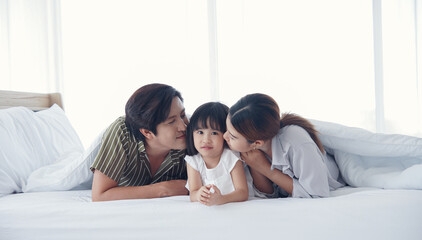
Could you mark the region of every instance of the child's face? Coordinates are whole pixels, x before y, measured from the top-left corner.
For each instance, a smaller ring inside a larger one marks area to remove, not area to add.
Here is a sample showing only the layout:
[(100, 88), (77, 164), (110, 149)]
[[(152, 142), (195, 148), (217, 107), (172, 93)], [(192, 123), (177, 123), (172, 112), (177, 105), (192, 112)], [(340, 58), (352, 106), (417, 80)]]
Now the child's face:
[(203, 129), (196, 129), (193, 133), (194, 146), (204, 159), (219, 159), (223, 151), (224, 147), (224, 142), (223, 133), (218, 130), (216, 130), (209, 128), (205, 128)]

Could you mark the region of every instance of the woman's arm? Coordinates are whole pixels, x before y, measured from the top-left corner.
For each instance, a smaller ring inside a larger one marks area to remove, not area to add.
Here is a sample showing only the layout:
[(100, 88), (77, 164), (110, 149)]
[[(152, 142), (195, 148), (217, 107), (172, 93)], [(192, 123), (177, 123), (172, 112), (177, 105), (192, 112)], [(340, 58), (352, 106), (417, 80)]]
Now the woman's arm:
[[(242, 158), (251, 169), (251, 174), (253, 178), (255, 187), (259, 190), (265, 193), (272, 193), (272, 186), (270, 187), (270, 181), (276, 184), (290, 194), (292, 194), (293, 190), (293, 179), (288, 176), (280, 171), (281, 170), (275, 169), (271, 170), (271, 164), (266, 158), (263, 152), (259, 150), (252, 150), (248, 152), (240, 154)], [(254, 176), (258, 176), (260, 178), (254, 178)], [(266, 177), (269, 181), (265, 179)], [(265, 178), (262, 178), (263, 175)], [(258, 175), (261, 174), (262, 176)]]
[(215, 192), (211, 194), (208, 200), (205, 204), (209, 206), (214, 205), (219, 205), (231, 202), (235, 202), (246, 201), (248, 198), (248, 190), (245, 173), (243, 167), (242, 161), (237, 161), (231, 172), (232, 179), (235, 190), (230, 193), (222, 196), (220, 190), (214, 186)]
[(274, 191), (273, 182), (271, 182), (268, 178), (252, 168), (248, 166), (249, 168), (250, 173), (252, 177), (253, 183), (256, 189), (263, 193), (268, 194), (272, 194)]
[(326, 166), (324, 161), (323, 156), (320, 151), (316, 144), (310, 143), (306, 143), (295, 149), (291, 156), (292, 160), (291, 163), (291, 167), (294, 174), (294, 186), (292, 196), (295, 197), (302, 197), (306, 198), (313, 197), (328, 197), (330, 194), (330, 189), (329, 185), (327, 172), (328, 170)]
[(165, 181), (149, 185), (142, 186), (124, 187), (119, 187), (118, 183), (99, 171), (95, 169), (93, 182), (92, 187), (92, 201), (106, 201), (111, 200), (134, 199), (142, 199), (163, 197), (170, 196), (183, 195), (187, 195), (188, 191), (185, 187), (186, 181), (184, 180), (177, 180)]

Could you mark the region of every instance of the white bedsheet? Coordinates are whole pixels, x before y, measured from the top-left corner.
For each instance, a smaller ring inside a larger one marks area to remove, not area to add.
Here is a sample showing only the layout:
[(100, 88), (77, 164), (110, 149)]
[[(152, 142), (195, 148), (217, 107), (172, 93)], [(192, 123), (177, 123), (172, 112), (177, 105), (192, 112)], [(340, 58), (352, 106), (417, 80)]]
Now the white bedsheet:
[(92, 203), (90, 190), (53, 192), (39, 192), (8, 195), (0, 198), (0, 239), (152, 239), (293, 239), (397, 239), (418, 240), (422, 239), (422, 190), (390, 190), (366, 188), (342, 188), (332, 192), (332, 198), (308, 199), (259, 199), (238, 203), (232, 203), (220, 206), (209, 207), (196, 203), (190, 203), (188, 196), (183, 196), (146, 200), (128, 200)]

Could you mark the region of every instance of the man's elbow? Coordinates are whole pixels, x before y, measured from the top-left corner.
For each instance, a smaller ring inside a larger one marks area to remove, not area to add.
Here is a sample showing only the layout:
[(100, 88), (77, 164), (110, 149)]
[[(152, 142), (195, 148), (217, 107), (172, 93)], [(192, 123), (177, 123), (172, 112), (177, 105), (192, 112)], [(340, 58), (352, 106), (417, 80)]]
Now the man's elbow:
[(105, 193), (92, 192), (92, 202), (94, 202), (107, 201), (111, 199), (107, 199), (105, 196)]
[(96, 202), (103, 201), (100, 197), (100, 196), (97, 195), (99, 194), (92, 194), (92, 202)]

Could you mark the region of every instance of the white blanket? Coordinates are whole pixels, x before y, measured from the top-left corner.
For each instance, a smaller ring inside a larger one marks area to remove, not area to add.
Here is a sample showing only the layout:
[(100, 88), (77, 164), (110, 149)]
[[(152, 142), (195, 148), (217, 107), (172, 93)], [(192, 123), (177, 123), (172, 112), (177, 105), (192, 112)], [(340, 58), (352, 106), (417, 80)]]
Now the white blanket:
[(404, 135), (392, 134), (378, 134), (370, 132), (360, 128), (347, 127), (343, 125), (315, 120), (311, 120), (319, 134), (320, 138), (328, 154), (333, 156), (346, 183), (355, 187), (372, 187), (394, 189), (422, 189), (422, 138), (413, 137)]

